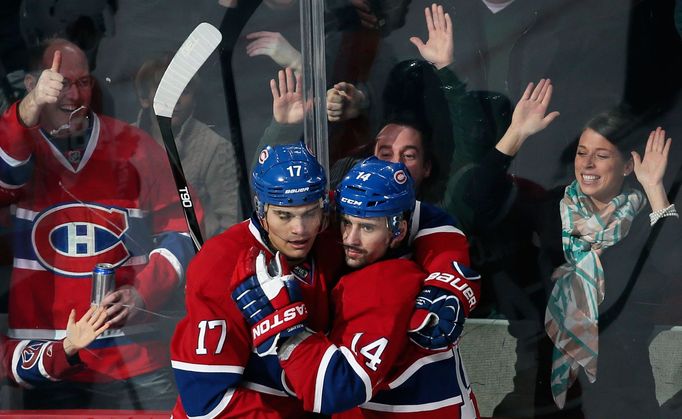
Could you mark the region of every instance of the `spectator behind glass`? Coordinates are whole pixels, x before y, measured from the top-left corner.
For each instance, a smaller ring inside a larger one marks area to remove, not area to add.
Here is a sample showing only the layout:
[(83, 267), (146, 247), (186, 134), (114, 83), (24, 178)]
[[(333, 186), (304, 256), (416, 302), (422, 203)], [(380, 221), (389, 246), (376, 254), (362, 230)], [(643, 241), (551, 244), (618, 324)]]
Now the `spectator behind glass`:
[[(174, 385), (169, 369), (168, 344), (158, 339), (155, 312), (163, 307), (170, 294), (182, 284), (185, 269), (193, 251), (168, 163), (161, 148), (145, 133), (120, 121), (96, 114), (89, 109), (93, 85), (85, 54), (75, 45), (63, 39), (51, 39), (34, 51), (31, 69), (25, 79), (28, 96), (10, 107), (0, 120), (0, 200), (3, 205), (13, 205), (14, 252), (5, 353), (13, 354), (4, 366), (11, 381), (24, 387), (21, 407), (29, 409), (80, 408), (164, 409), (170, 407), (175, 397)], [(104, 297), (101, 303), (106, 309), (109, 330), (79, 354), (79, 362), (64, 358), (64, 354), (40, 349), (69, 336), (62, 326), (67, 324), (71, 309), (84, 313), (90, 306), (90, 276), (97, 263), (109, 263), (115, 266), (115, 290)]]
[[(425, 10), (425, 22), (429, 32), (426, 44), (414, 36), (410, 39), (425, 60), (405, 60), (392, 69), (383, 98), (386, 111), (377, 140), (381, 139), (384, 152), (381, 156), (374, 140), (360, 139), (361, 146), (351, 150), (351, 155), (338, 161), (331, 169), (330, 180), (334, 186), (355, 162), (374, 153), (377, 157), (395, 162), (402, 161), (407, 165), (415, 180), (420, 200), (438, 203), (442, 200), (447, 174), (483, 154), (485, 141), (479, 141), (486, 133), (486, 128), (481, 126), (480, 107), (476, 99), (467, 93), (466, 87), (447, 67), (452, 61), (452, 27), (449, 15), (439, 6), (435, 4)], [(279, 72), (278, 81), (271, 80), (274, 123), (266, 129), (260, 144), (292, 142), (299, 138), (303, 116), (302, 96), (299, 90), (300, 80), (290, 69)], [(327, 119), (333, 123), (358, 117), (366, 97), (365, 93), (351, 83), (341, 81), (327, 91)], [(405, 147), (417, 151), (417, 155), (405, 154)], [(393, 150), (389, 158), (386, 147), (390, 145)], [(439, 150), (438, 155), (431, 153), (435, 149)]]
[[(236, 169), (235, 155), (232, 143), (221, 137), (208, 126), (194, 117), (195, 95), (199, 87), (199, 81), (196, 76), (187, 87), (178, 100), (171, 119), (176, 144), (187, 180), (196, 190), (205, 212), (204, 227), (205, 238), (209, 238), (227, 228), (238, 221), (238, 177)], [(157, 120), (152, 108), (154, 96), (159, 83), (172, 57), (168, 55), (160, 58), (149, 60), (142, 65), (135, 77), (135, 87), (141, 108), (134, 126), (146, 130), (162, 146), (163, 141)]]
[[(552, 342), (546, 339), (539, 357), (546, 375), (539, 379), (547, 393), (551, 389), (557, 405), (573, 417), (612, 417), (625, 418), (660, 417), (648, 348), (652, 335), (657, 307), (665, 300), (668, 285), (679, 273), (679, 261), (682, 256), (680, 223), (674, 205), (670, 205), (663, 183), (671, 141), (660, 127), (650, 133), (643, 158), (629, 145), (637, 119), (617, 109), (598, 115), (587, 124), (580, 137), (574, 161), (575, 180), (567, 187), (560, 187), (548, 192), (545, 199), (529, 210), (539, 239), (547, 289), (551, 291), (545, 315), (545, 326)], [(497, 145), (490, 158), (482, 160), (483, 171), (495, 172), (495, 176), (480, 176), (472, 186), (473, 194), (493, 194), (495, 189), (487, 186), (511, 181), (497, 167), (507, 165), (529, 136), (545, 128), (551, 120), (551, 114), (545, 117), (551, 85), (543, 79), (535, 89), (529, 86), (514, 114), (510, 128)], [(630, 186), (627, 180), (633, 171), (644, 192)], [(650, 204), (650, 217), (643, 216), (646, 205)], [(524, 114), (530, 123), (519, 124)], [(651, 223), (659, 231), (651, 235)], [(577, 378), (579, 384), (569, 388)]]

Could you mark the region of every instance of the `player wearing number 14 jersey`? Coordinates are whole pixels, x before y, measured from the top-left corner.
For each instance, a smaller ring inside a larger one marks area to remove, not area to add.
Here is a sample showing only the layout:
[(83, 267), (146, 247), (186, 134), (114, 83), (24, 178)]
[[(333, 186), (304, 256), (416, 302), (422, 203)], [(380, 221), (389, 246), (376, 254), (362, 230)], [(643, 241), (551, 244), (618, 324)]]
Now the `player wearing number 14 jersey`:
[[(180, 396), (173, 411), (173, 417), (301, 418), (305, 415), (303, 404), (288, 386), (276, 354), (260, 356), (252, 352), (252, 330), (230, 298), (232, 291), (246, 277), (243, 273), (254, 270), (241, 257), (253, 247), (271, 255), (278, 250), (285, 256), (298, 284), (307, 308), (307, 327), (318, 332), (328, 332), (330, 322), (329, 291), (343, 261), (343, 255), (336, 236), (325, 230), (327, 198), (326, 181), (323, 170), (302, 144), (267, 147), (262, 150), (252, 176), (256, 199), (256, 212), (251, 219), (236, 225), (208, 241), (190, 265), (187, 276), (186, 299), (187, 315), (177, 326), (171, 345), (171, 358)], [(430, 272), (452, 270), (452, 261), (468, 263), (468, 252), (465, 236), (451, 224), (449, 217), (437, 218), (424, 207), (420, 217), (415, 211), (416, 220), (411, 231), (415, 260)], [(452, 293), (459, 293), (466, 311), (475, 305), (478, 294), (478, 281), (462, 281)], [(410, 312), (414, 304), (414, 298), (409, 304)], [(422, 272), (419, 280), (424, 281), (425, 276)]]
[[(355, 166), (346, 176), (337, 190), (336, 199), (346, 263), (350, 271), (343, 275), (331, 291), (332, 327), (329, 334), (296, 328), (296, 318), (289, 323), (288, 334), (276, 336), (280, 344), (276, 351), (291, 387), (302, 401), (306, 410), (330, 414), (337, 418), (393, 417), (418, 418), (477, 418), (478, 414), (461, 361), (458, 350), (446, 347), (439, 351), (427, 351), (410, 342), (406, 332), (413, 316), (414, 301), (422, 288), (425, 274), (415, 262), (401, 257), (402, 242), (408, 237), (408, 225), (415, 203), (412, 181), (404, 164), (385, 162), (372, 157)], [(248, 279), (234, 291), (233, 297), (245, 316), (259, 332), (263, 331), (262, 322), (273, 317), (271, 309), (281, 305), (280, 317), (286, 318), (286, 308), (296, 305), (296, 290), (288, 282), (288, 276), (275, 274), (257, 267), (255, 276)], [(464, 310), (458, 301), (450, 306), (456, 323), (461, 325), (464, 319)], [(441, 297), (452, 301), (456, 297), (441, 293)], [(254, 346), (263, 340), (254, 333)], [(287, 289), (288, 299), (278, 291)], [(439, 292), (429, 288), (427, 280), (425, 291)]]

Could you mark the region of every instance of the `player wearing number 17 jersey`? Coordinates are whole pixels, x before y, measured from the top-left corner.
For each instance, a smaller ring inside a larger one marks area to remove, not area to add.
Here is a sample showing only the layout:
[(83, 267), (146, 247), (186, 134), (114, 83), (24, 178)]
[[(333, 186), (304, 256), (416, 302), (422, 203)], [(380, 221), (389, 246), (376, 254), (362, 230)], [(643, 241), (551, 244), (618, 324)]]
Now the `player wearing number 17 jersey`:
[[(401, 244), (407, 238), (409, 219), (415, 205), (412, 181), (404, 164), (385, 162), (372, 157), (355, 166), (342, 181), (336, 193), (336, 199), (346, 263), (350, 271), (341, 277), (331, 291), (332, 329), (328, 335), (295, 328), (292, 321), (287, 330), (290, 334), (278, 336), (279, 346), (277, 353), (291, 387), (303, 401), (306, 410), (331, 414), (339, 418), (374, 417), (423, 417), (474, 418), (479, 417), (457, 349), (444, 348), (440, 351), (426, 351), (409, 341), (406, 331), (413, 315), (413, 302), (422, 288), (424, 273), (416, 263), (402, 256)], [(288, 302), (297, 298), (287, 275), (273, 275), (261, 267), (254, 277), (248, 279), (234, 291), (233, 297), (247, 319), (254, 324), (254, 346), (262, 342), (261, 333), (269, 333), (260, 325), (275, 308), (294, 306)], [(461, 327), (465, 312), (454, 296), (441, 294), (442, 299), (451, 299), (454, 319)], [(286, 309), (281, 309), (280, 317), (286, 318)]]
[[(240, 283), (249, 267), (240, 262), (242, 255), (254, 246), (269, 255), (277, 251), (285, 255), (299, 284), (308, 313), (308, 327), (316, 331), (327, 332), (329, 324), (328, 291), (344, 258), (335, 236), (324, 230), (326, 198), (325, 181), (323, 170), (303, 145), (284, 145), (265, 148), (261, 153), (252, 177), (256, 198), (256, 213), (248, 220), (231, 228), (208, 241), (188, 268), (186, 295), (187, 316), (178, 323), (172, 342), (171, 357), (180, 396), (173, 412), (173, 417), (301, 418), (304, 414), (303, 405), (288, 387), (276, 355), (258, 356), (252, 353), (252, 331), (229, 296), (235, 286)], [(468, 262), (468, 251), (465, 238), (452, 224), (448, 217), (435, 217), (426, 208), (413, 224), (412, 239), (415, 259), (430, 272), (452, 270), (452, 261)], [(470, 285), (461, 282), (458, 286), (466, 310), (475, 305), (479, 286), (474, 280)]]

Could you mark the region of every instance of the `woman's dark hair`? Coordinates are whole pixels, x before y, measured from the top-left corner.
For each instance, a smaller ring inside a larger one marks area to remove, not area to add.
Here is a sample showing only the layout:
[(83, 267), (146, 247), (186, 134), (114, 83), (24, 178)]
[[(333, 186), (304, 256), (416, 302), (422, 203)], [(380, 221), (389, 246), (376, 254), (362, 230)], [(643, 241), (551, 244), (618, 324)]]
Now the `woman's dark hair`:
[(565, 148), (561, 156), (562, 167), (572, 164), (578, 147), (580, 136), (585, 129), (591, 129), (604, 137), (618, 149), (624, 160), (630, 159), (630, 151), (636, 149), (640, 140), (638, 133), (638, 129), (642, 123), (642, 118), (633, 112), (625, 105), (620, 106), (602, 112), (589, 119), (581, 132), (570, 145)]
[(639, 124), (639, 119), (627, 108), (621, 106), (616, 108), (600, 113), (589, 120), (585, 125), (585, 129), (591, 129), (604, 137), (616, 147), (625, 159), (629, 158), (630, 152), (636, 144), (632, 140), (633, 136), (631, 135), (637, 128)]

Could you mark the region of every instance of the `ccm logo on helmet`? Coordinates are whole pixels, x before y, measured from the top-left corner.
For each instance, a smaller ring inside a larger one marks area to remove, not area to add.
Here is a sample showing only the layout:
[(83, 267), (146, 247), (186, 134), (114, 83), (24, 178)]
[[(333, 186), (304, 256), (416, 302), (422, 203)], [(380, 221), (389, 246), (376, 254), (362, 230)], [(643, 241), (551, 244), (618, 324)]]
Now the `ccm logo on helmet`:
[(473, 291), (465, 281), (461, 278), (454, 275), (448, 273), (434, 272), (425, 279), (425, 285), (429, 285), (426, 282), (433, 280), (442, 282), (448, 284), (460, 292), (467, 300), (471, 309), (476, 303), (476, 298)]
[(344, 197), (341, 197), (341, 202), (348, 203), (349, 205), (360, 206), (361, 206), (362, 203), (363, 202)]

